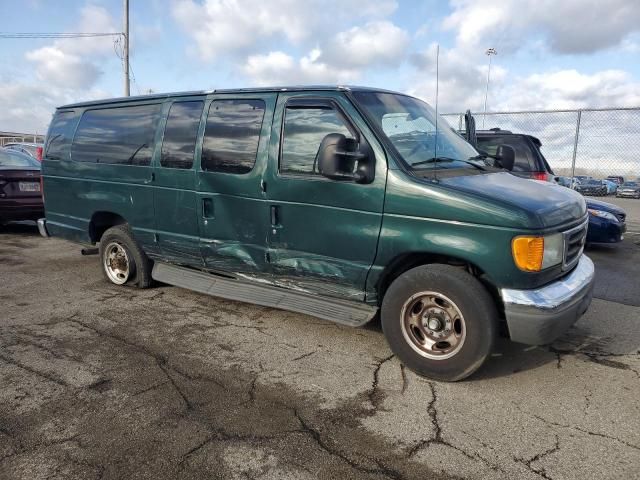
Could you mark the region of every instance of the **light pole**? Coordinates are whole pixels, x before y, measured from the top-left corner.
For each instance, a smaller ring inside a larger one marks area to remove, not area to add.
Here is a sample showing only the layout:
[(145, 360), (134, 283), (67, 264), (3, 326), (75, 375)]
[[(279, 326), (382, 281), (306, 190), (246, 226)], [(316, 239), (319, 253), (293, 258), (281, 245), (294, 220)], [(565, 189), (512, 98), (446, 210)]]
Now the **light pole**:
[(483, 122), (482, 127), (484, 128), (485, 124), (485, 120), (487, 108), (487, 103), (489, 84), (490, 80), (491, 62), (491, 55), (497, 55), (497, 50), (494, 48), (490, 48), (485, 51), (485, 53), (489, 58), (487, 78), (485, 94), (484, 107)]
[(123, 49), (124, 83), (124, 96), (128, 97), (130, 94), (129, 61), (129, 0), (123, 0), (123, 39), (124, 45)]

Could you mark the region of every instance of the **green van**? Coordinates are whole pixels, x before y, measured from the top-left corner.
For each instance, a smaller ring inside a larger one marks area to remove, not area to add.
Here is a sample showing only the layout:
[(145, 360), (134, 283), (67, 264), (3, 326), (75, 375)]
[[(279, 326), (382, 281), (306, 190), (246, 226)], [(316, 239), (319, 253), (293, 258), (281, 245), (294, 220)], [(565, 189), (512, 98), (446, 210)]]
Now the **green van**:
[(595, 266), (583, 253), (587, 224), (585, 200), (569, 189), (512, 175), (513, 150), (506, 146), (497, 149), (496, 159), (481, 156), (422, 100), (394, 92), (358, 87), (297, 87), (225, 90), (130, 97), (66, 105), (56, 110), (47, 137), (42, 171), (46, 217), (38, 222), (41, 233), (99, 246), (100, 264), (107, 279), (115, 284), (149, 287), (154, 280), (220, 297), (300, 312), (351, 326), (361, 326), (378, 314), (391, 349), (407, 367), (424, 376), (452, 381), (468, 377), (489, 357), (497, 334), (505, 334), (514, 341), (534, 345), (552, 342), (581, 316), (591, 303)]

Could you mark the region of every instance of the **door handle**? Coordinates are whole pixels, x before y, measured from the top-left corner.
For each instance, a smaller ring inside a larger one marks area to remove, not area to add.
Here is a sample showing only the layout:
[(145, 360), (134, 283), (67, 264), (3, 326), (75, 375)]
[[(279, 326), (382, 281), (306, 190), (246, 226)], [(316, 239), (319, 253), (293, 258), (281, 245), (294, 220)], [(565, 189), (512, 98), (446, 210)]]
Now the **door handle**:
[(276, 227), (280, 225), (280, 207), (278, 206), (272, 205), (270, 210), (271, 216), (271, 223), (272, 227)]
[(202, 206), (203, 218), (214, 218), (214, 209), (213, 200), (210, 198), (203, 198), (202, 201)]

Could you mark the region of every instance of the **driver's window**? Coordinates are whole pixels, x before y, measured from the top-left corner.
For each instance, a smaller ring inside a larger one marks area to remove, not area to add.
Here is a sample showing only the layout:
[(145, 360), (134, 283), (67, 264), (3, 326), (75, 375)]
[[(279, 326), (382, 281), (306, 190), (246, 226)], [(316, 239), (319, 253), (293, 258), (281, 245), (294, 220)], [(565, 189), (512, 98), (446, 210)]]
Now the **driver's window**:
[(333, 133), (339, 133), (344, 135), (348, 138), (353, 138), (353, 135), (347, 127), (344, 121), (337, 111), (329, 107), (287, 107), (285, 111), (285, 116), (283, 137), (279, 168), (281, 173), (300, 175), (318, 175), (317, 156), (320, 144), (326, 135)]

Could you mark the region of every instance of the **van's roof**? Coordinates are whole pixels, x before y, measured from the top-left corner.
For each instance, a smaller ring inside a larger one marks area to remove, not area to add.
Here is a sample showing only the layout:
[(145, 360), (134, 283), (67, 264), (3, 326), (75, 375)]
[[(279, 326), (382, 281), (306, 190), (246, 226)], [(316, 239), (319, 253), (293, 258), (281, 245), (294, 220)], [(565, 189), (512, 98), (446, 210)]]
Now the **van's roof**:
[(304, 86), (282, 86), (228, 89), (222, 89), (165, 93), (103, 99), (69, 104), (58, 107), (58, 109), (74, 108), (125, 102), (145, 100), (164, 99), (166, 98), (205, 95), (215, 93), (227, 94), (242, 93), (256, 93), (273, 92), (296, 91), (372, 91), (399, 94), (403, 93), (377, 88), (358, 86), (326, 85), (306, 85)]

